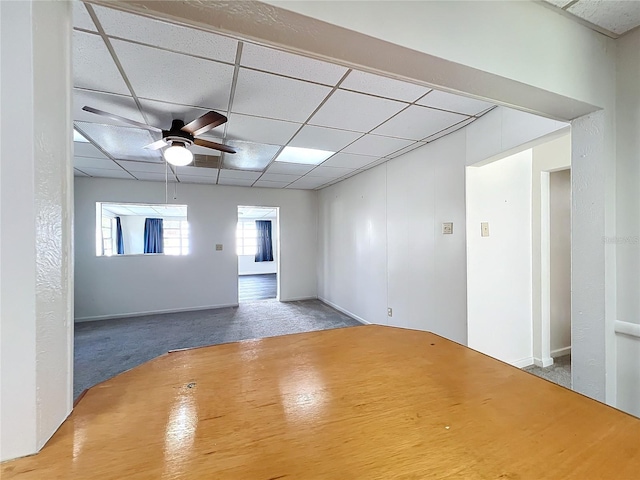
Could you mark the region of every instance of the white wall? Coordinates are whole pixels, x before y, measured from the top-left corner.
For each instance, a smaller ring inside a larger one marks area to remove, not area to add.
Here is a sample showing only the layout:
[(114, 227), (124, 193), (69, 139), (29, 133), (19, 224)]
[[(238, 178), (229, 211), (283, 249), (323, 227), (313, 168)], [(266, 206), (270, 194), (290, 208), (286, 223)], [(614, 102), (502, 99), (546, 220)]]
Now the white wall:
[[(520, 366), (533, 364), (532, 340), (531, 219), (531, 197), (532, 151), (528, 150), (481, 167), (468, 167), (466, 183), (467, 203), (467, 283), (468, 315), (468, 345), (472, 348), (509, 363)], [(489, 237), (481, 237), (481, 222), (489, 222)]]
[(570, 353), (571, 339), (571, 294), (570, 290), (571, 280), (571, 186), (570, 169), (550, 173), (549, 185), (550, 235), (550, 352), (553, 357)]
[(72, 405), (73, 289), (71, 248), (72, 208), (71, 143), (70, 88), (71, 5), (67, 2), (0, 2), (1, 88), (0, 93), (1, 139), (0, 282), (0, 461), (33, 453), (40, 449), (70, 412)]
[[(617, 140), (616, 144), (618, 160), (617, 171), (617, 231), (614, 238), (607, 238), (607, 248), (615, 248), (617, 252), (617, 312), (619, 321), (634, 326), (640, 324), (640, 137), (640, 37), (640, 30), (636, 30), (617, 40), (617, 113), (616, 126)], [(618, 373), (617, 396), (618, 406), (640, 417), (640, 336), (617, 333), (616, 337), (617, 363)], [(627, 324), (627, 331), (633, 331), (631, 326)], [(640, 326), (636, 330), (640, 333)]]
[(278, 243), (279, 227), (276, 217), (265, 217), (258, 220), (270, 220), (272, 223), (272, 235), (273, 257), (273, 261), (267, 262), (255, 262), (255, 255), (238, 255), (238, 275), (244, 275), (267, 274), (277, 273), (278, 257)]
[[(160, 182), (75, 178), (76, 199), (75, 204), (76, 221), (75, 238), (76, 320), (94, 319), (151, 312), (170, 311), (199, 308), (212, 308), (237, 304), (237, 259), (235, 241), (238, 205), (259, 205), (280, 207), (281, 248), (280, 269), (281, 274), (280, 297), (283, 301), (316, 297), (317, 215), (317, 193), (313, 191), (179, 184), (176, 203), (187, 205), (190, 228), (190, 254), (186, 256), (129, 256), (95, 257), (95, 202), (164, 203), (164, 185)], [(223, 244), (223, 251), (215, 251), (215, 244)]]

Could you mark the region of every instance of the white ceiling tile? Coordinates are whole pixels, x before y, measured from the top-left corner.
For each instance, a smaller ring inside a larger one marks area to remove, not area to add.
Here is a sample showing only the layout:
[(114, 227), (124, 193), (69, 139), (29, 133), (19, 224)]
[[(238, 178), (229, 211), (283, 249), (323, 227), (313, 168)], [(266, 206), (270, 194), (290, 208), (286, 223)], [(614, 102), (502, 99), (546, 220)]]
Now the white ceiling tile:
[[(135, 175), (138, 172), (161, 174), (164, 176), (166, 167), (167, 164), (165, 162), (159, 163), (139, 162), (129, 161), (119, 161), (118, 163), (124, 168)], [(174, 175), (169, 168), (168, 174), (170, 179)]]
[(266, 173), (260, 177), (260, 181), (283, 182), (290, 183), (300, 178), (300, 175), (278, 174)]
[[(138, 180), (149, 181), (165, 182), (165, 173), (139, 172), (131, 172)], [(176, 179), (173, 173), (169, 172), (168, 179), (168, 183), (175, 183)]]
[(323, 166), (319, 166), (307, 174), (308, 177), (319, 177), (338, 178), (343, 176), (355, 170), (351, 168), (329, 167)]
[[(159, 128), (166, 130), (170, 129), (173, 120), (177, 119), (181, 120), (186, 124), (210, 111), (209, 109), (200, 108), (158, 101), (141, 99), (140, 102), (144, 112), (146, 114), (150, 124)], [(222, 137), (224, 132), (224, 124), (206, 133), (209, 135)], [(227, 112), (221, 111), (222, 115)]]
[(74, 86), (99, 91), (129, 95), (130, 93), (105, 44), (100, 36), (83, 32), (73, 31), (73, 51), (72, 55), (73, 81)]
[(273, 162), (266, 171), (266, 173), (282, 174), (299, 175), (304, 175), (315, 167), (314, 165), (301, 164), (282, 162)]
[(220, 179), (231, 179), (251, 181), (251, 183), (259, 178), (263, 172), (226, 169), (221, 169), (220, 172)]
[(380, 157), (375, 156), (359, 155), (343, 153), (337, 153), (322, 164), (322, 166), (349, 168), (357, 169), (369, 164)]
[(229, 118), (227, 130), (227, 138), (276, 145), (285, 145), (300, 127), (301, 123), (296, 123), (245, 115), (234, 113)]
[(393, 154), (386, 155), (386, 158), (396, 158), (404, 154), (426, 145), (426, 142), (416, 142), (412, 144), (405, 148), (392, 153)]
[(467, 120), (461, 122), (436, 133), (429, 137), (424, 139), (425, 142), (431, 142), (446, 135), (466, 126), (477, 119), (474, 117)]
[(82, 132), (86, 132), (91, 139), (114, 158), (120, 160), (157, 161), (161, 160), (161, 152), (156, 150), (150, 150), (143, 147), (158, 140), (159, 134), (152, 135), (150, 131), (131, 127), (123, 127), (111, 125), (106, 125), (94, 124), (83, 122), (77, 122), (77, 126)]
[(223, 164), (227, 168), (231, 168), (243, 170), (264, 170), (280, 148), (279, 146), (262, 144), (250, 142), (245, 142), (233, 140), (226, 143), (236, 149), (236, 154), (225, 154)]
[(80, 170), (76, 168), (74, 168), (74, 176), (81, 177), (88, 177), (88, 175), (84, 173)]
[(545, 1), (560, 8), (564, 7), (565, 6), (570, 3), (571, 3), (572, 0), (543, 0)]
[(233, 178), (219, 178), (218, 183), (219, 185), (238, 186), (243, 186), (250, 187), (255, 181), (256, 180), (252, 180)]
[(130, 174), (125, 171), (121, 169), (115, 170), (107, 169), (87, 168), (83, 168), (82, 171), (87, 174), (93, 177), (117, 178), (134, 179)]
[(282, 188), (286, 187), (289, 183), (290, 182), (275, 182), (259, 180), (254, 185), (255, 187), (276, 188)]
[(589, 1), (579, 1), (568, 8), (567, 11), (579, 17), (614, 33), (620, 35), (640, 25), (640, 2), (636, 0), (629, 1), (591, 0)]
[(109, 158), (93, 145), (89, 143), (83, 142), (74, 142), (74, 156), (84, 157), (99, 158), (105, 158)]
[(88, 157), (74, 156), (74, 162), (73, 160), (74, 167), (81, 169), (88, 168), (106, 169), (119, 170), (123, 170), (115, 162), (110, 159), (106, 158), (92, 158)]
[(381, 159), (377, 160), (366, 166), (361, 169), (363, 171), (374, 167), (385, 163), (389, 160), (386, 158), (379, 158)]
[(79, 1), (72, 1), (73, 9), (73, 27), (93, 31), (97, 31), (94, 23), (87, 11), (87, 10), (83, 2)]
[(476, 115), (494, 106), (492, 103), (452, 94), (434, 90), (417, 102), (418, 105), (427, 106), (468, 115)]
[(233, 74), (233, 66), (149, 47), (112, 39), (112, 44), (135, 93), (138, 97), (223, 111), (227, 110)]
[(123, 122), (81, 110), (83, 106), (89, 106), (106, 112), (115, 114), (141, 123), (145, 123), (144, 119), (140, 113), (135, 102), (131, 96), (100, 93), (74, 89), (73, 92), (73, 120), (93, 123), (106, 124), (125, 126)]
[(363, 155), (369, 155), (379, 157), (388, 155), (398, 150), (406, 147), (414, 142), (410, 140), (407, 140), (368, 134), (361, 138), (345, 149), (342, 153), (351, 153)]
[(190, 166), (182, 166), (178, 167), (174, 167), (179, 178), (183, 176), (183, 175), (208, 177), (217, 178), (219, 169), (215, 168), (211, 168)]
[(230, 38), (192, 28), (188, 28), (120, 11), (102, 7), (94, 6), (97, 15), (107, 35), (114, 36), (147, 44), (171, 50), (230, 63), (234, 63), (238, 42)]
[(375, 129), (372, 133), (392, 137), (409, 139), (417, 141), (422, 139), (450, 126), (466, 119), (466, 116), (420, 106), (413, 105), (408, 108), (389, 120), (379, 127)]
[(241, 68), (238, 75), (236, 91), (232, 108), (233, 112), (251, 115), (268, 117), (296, 122), (304, 122), (323, 100), (331, 90), (331, 88), (306, 82)]
[(209, 184), (216, 184), (216, 178), (212, 177), (208, 177), (193, 175), (184, 175), (178, 174), (181, 183), (186, 183)]
[(314, 177), (306, 176), (291, 184), (286, 188), (303, 189), (313, 189), (321, 186), (333, 180), (327, 177)]
[(378, 75), (354, 70), (350, 72), (346, 79), (340, 86), (340, 88), (384, 97), (407, 102), (413, 102), (430, 91), (430, 88)]
[(404, 108), (406, 104), (400, 102), (342, 90), (337, 90), (311, 119), (309, 124), (362, 132), (367, 132)]
[(289, 146), (316, 149), (335, 152), (340, 150), (362, 136), (361, 133), (344, 130), (333, 129), (331, 128), (306, 125), (300, 130), (289, 144)]
[(241, 60), (241, 65), (310, 81), (334, 86), (348, 70), (348, 68), (313, 59), (302, 56), (289, 53), (248, 43), (244, 43)]

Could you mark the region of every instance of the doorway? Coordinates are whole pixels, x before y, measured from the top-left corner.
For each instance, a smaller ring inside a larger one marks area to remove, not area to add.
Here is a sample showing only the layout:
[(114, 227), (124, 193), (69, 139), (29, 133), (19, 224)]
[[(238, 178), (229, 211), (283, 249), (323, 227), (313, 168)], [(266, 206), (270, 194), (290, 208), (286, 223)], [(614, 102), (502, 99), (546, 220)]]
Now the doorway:
[(237, 206), (238, 219), (236, 234), (236, 243), (238, 263), (238, 304), (243, 303), (273, 299), (279, 299), (279, 208), (263, 206)]

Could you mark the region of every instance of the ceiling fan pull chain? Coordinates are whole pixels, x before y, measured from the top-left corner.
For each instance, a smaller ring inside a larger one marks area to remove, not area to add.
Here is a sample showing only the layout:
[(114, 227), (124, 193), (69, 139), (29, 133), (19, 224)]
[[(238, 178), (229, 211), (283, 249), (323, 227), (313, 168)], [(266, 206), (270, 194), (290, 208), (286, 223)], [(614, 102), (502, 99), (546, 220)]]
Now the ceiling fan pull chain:
[(168, 164), (169, 163), (165, 162), (165, 204), (169, 203), (168, 202)]

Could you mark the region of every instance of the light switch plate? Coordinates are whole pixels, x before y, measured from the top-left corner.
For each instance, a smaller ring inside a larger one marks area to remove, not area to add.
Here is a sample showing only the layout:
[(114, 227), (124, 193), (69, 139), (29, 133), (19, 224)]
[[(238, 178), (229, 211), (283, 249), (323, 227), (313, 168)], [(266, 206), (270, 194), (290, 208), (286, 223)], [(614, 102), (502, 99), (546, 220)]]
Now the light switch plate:
[(216, 251), (222, 251), (223, 249), (223, 245), (221, 244), (216, 244)]
[(392, 313), (392, 308), (388, 308), (388, 317), (392, 317), (393, 311)]
[(453, 234), (453, 222), (446, 222), (442, 224), (442, 234)]
[(489, 237), (489, 223), (487, 222), (482, 222), (481, 225), (481, 236), (484, 237)]

